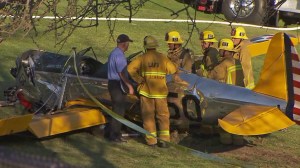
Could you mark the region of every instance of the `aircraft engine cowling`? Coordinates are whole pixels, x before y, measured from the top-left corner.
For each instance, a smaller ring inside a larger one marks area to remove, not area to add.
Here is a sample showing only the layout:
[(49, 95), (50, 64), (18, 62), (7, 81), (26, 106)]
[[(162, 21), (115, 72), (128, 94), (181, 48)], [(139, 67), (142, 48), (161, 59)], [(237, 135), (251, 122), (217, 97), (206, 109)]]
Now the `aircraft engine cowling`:
[[(17, 90), (21, 90), (20, 95), (22, 94), (22, 100), (28, 104), (32, 104), (32, 106), (26, 106), (26, 108), (32, 107), (36, 107), (36, 109), (40, 110), (40, 107), (47, 111), (55, 110), (58, 106), (59, 109), (65, 96), (63, 92), (65, 87), (70, 87), (64, 84), (64, 75), (73, 75), (72, 80), (76, 80), (76, 72), (74, 66), (74, 61), (73, 57), (66, 55), (62, 55), (57, 53), (47, 52), (39, 50), (28, 50), (20, 55), (16, 60), (16, 67), (11, 69), (11, 75), (15, 77), (16, 81), (16, 86)], [(89, 48), (78, 53), (76, 59), (78, 74), (80, 76), (100, 78), (106, 78), (107, 74), (106, 70), (108, 65), (102, 63), (98, 61), (96, 57), (94, 58), (85, 55)], [(76, 87), (73, 81), (67, 83), (73, 82), (74, 86), (72, 93), (78, 92), (74, 90)], [(28, 109), (33, 112), (37, 111), (33, 109)]]

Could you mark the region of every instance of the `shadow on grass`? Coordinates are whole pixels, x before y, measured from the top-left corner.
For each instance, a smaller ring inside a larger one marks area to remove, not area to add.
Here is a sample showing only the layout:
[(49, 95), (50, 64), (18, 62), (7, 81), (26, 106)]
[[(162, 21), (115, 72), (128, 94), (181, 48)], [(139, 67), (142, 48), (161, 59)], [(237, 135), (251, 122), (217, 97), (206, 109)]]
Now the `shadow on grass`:
[(225, 145), (220, 142), (220, 138), (219, 135), (215, 135), (195, 134), (190, 134), (180, 141), (178, 144), (192, 149), (200, 151), (206, 153), (221, 153), (230, 151), (246, 146), (255, 146), (255, 145), (245, 140), (243, 145), (232, 145), (234, 144), (229, 145)]
[[(220, 142), (220, 138), (218, 134), (201, 134), (196, 131), (198, 130), (193, 130), (188, 133), (188, 135), (184, 134), (179, 134), (177, 138), (175, 138), (177, 142), (174, 142), (174, 140), (171, 140), (174, 145), (177, 143), (177, 145), (183, 146), (188, 148), (202, 152), (211, 154), (216, 153), (221, 153), (231, 151), (245, 146), (252, 147), (256, 146), (256, 145), (244, 139), (244, 144), (242, 145), (232, 145), (234, 144), (229, 145), (225, 145)], [(147, 145), (143, 136), (138, 136), (140, 137), (130, 138), (133, 139), (137, 142), (143, 144)]]
[(0, 167), (4, 166), (13, 167), (75, 167), (68, 164), (62, 161), (57, 157), (55, 153), (44, 148), (29, 132), (24, 132), (26, 133), (21, 133), (8, 136), (0, 137), (0, 153), (1, 157), (0, 162)]
[[(45, 165), (38, 162), (48, 161), (44, 163), (58, 164), (63, 165), (60, 167), (96, 167), (104, 167), (111, 168), (116, 167), (102, 156), (105, 152), (107, 144), (104, 139), (98, 138), (92, 138), (93, 135), (86, 133), (86, 130), (81, 130), (77, 131), (74, 131), (70, 133), (50, 137), (46, 138), (40, 139), (35, 138), (32, 134), (28, 132), (16, 134), (10, 136), (0, 137), (0, 148), (3, 147), (9, 148), (11, 152), (6, 154), (22, 153), (23, 160), (18, 157), (13, 158), (15, 162), (21, 162), (20, 165), (25, 163), (33, 165), (29, 165), (33, 167), (38, 163), (38, 167), (50, 167), (49, 165)], [(23, 162), (24, 158), (29, 158), (33, 162), (24, 161)], [(1, 161), (0, 164), (1, 167)]]

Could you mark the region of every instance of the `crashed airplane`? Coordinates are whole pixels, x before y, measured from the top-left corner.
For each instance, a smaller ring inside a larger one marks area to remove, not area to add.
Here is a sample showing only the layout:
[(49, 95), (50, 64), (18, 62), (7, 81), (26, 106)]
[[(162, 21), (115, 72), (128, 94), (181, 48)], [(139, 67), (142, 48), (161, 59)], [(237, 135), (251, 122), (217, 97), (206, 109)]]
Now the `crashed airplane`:
[[(284, 33), (277, 33), (270, 42), (258, 83), (253, 90), (221, 83), (186, 72), (181, 72), (180, 77), (189, 84), (189, 86), (173, 82), (170, 76), (167, 78), (169, 91), (168, 102), (171, 115), (171, 126), (181, 128), (188, 128), (190, 124), (203, 125), (218, 125), (228, 133), (239, 135), (258, 135), (270, 133), (283, 129), (300, 122), (300, 95), (299, 91), (300, 83), (300, 59), (293, 44), (288, 35)], [(50, 136), (79, 129), (105, 124), (107, 114), (92, 101), (78, 82), (78, 77), (95, 98), (107, 107), (110, 107), (111, 103), (107, 87), (107, 66), (94, 58), (86, 55), (92, 48), (88, 48), (77, 53), (75, 51), (76, 62), (69, 56), (60, 55), (55, 53), (33, 50), (26, 51), (16, 59), (16, 68), (12, 69), (11, 74), (16, 78), (16, 85), (8, 96), (16, 96), (19, 101), (30, 114), (23, 115), (0, 120), (0, 136), (7, 135), (28, 130), (39, 138)], [(137, 123), (141, 121), (138, 97), (129, 95), (127, 99), (127, 107), (126, 118)], [(128, 58), (128, 62), (134, 57), (137, 53)]]

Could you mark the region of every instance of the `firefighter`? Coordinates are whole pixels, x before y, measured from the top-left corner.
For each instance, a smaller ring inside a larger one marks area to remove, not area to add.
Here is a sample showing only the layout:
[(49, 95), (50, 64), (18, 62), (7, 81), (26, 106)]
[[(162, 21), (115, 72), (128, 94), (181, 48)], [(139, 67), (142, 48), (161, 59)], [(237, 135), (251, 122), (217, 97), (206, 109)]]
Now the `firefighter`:
[(234, 58), (239, 59), (242, 65), (244, 74), (244, 81), (245, 87), (249, 89), (253, 89), (255, 85), (254, 80), (251, 57), (249, 49), (248, 50), (247, 46), (252, 43), (249, 41), (244, 28), (242, 27), (238, 27), (236, 28), (232, 28), (231, 33), (232, 40), (234, 44), (236, 52), (234, 56)]
[(234, 47), (233, 43), (231, 39), (221, 39), (219, 43), (219, 54), (221, 58), (221, 59), (218, 65), (213, 68), (212, 70), (207, 72), (207, 77), (218, 81), (223, 83), (235, 85), (239, 86), (244, 87), (244, 83), (243, 81), (244, 77), (242, 68), (241, 64), (239, 60), (233, 58), (234, 54), (235, 54)]
[(192, 72), (192, 67), (193, 63), (192, 56), (193, 54), (191, 50), (189, 49), (184, 49), (186, 48), (182, 47), (183, 41), (180, 35), (177, 31), (172, 31), (165, 34), (165, 40), (167, 43), (169, 48), (168, 53), (168, 58), (173, 62), (180, 68), (182, 68), (187, 71), (190, 72)]
[[(128, 66), (128, 71), (134, 81), (138, 83), (138, 92), (140, 96), (140, 103), (143, 123), (143, 127), (151, 134), (158, 137), (162, 140), (157, 143), (157, 139), (155, 137), (147, 135), (145, 139), (148, 145), (151, 146), (168, 147), (167, 143), (163, 142), (165, 141), (170, 142), (170, 132), (169, 127), (170, 123), (169, 118), (170, 114), (169, 113), (167, 102), (168, 89), (166, 83), (166, 75), (170, 74), (174, 74), (177, 70), (177, 66), (164, 55), (156, 51), (158, 44), (157, 40), (152, 36), (146, 36), (144, 39), (144, 43), (145, 53), (140, 56), (131, 62)], [(158, 129), (156, 127), (156, 120), (157, 122)]]
[(195, 73), (196, 73), (201, 76), (203, 76), (204, 75), (199, 73), (202, 72), (204, 71), (199, 71), (199, 69), (210, 71), (211, 70), (218, 64), (218, 52), (217, 48), (214, 47), (214, 43), (218, 42), (215, 38), (215, 36), (213, 32), (211, 31), (205, 31), (200, 33), (200, 41), (203, 52), (203, 56), (202, 60), (196, 61), (195, 62)]

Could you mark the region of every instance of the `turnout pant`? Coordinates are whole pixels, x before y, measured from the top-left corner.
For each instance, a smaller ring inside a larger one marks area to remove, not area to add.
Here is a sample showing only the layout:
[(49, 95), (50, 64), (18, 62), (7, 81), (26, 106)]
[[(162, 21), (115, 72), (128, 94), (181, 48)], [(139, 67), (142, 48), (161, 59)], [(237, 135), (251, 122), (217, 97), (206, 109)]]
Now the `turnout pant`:
[[(169, 118), (170, 116), (167, 103), (167, 99), (165, 98), (149, 98), (142, 96), (140, 98), (141, 105), (141, 109), (143, 122), (143, 127), (153, 135), (157, 136), (161, 139), (165, 141), (170, 141), (170, 130), (169, 132), (170, 123)], [(146, 141), (148, 145), (152, 145), (157, 143), (157, 139), (151, 136), (146, 136)], [(158, 130), (156, 127), (156, 120), (157, 122)]]
[[(112, 111), (122, 116), (124, 116), (125, 112), (125, 102), (126, 96), (122, 91), (120, 85), (120, 81), (116, 80), (109, 80), (108, 83), (108, 89), (111, 97), (112, 103)], [(122, 124), (118, 121), (112, 118), (111, 118), (109, 122), (107, 132), (108, 130), (108, 135), (110, 140), (113, 140), (121, 137), (121, 128)]]

